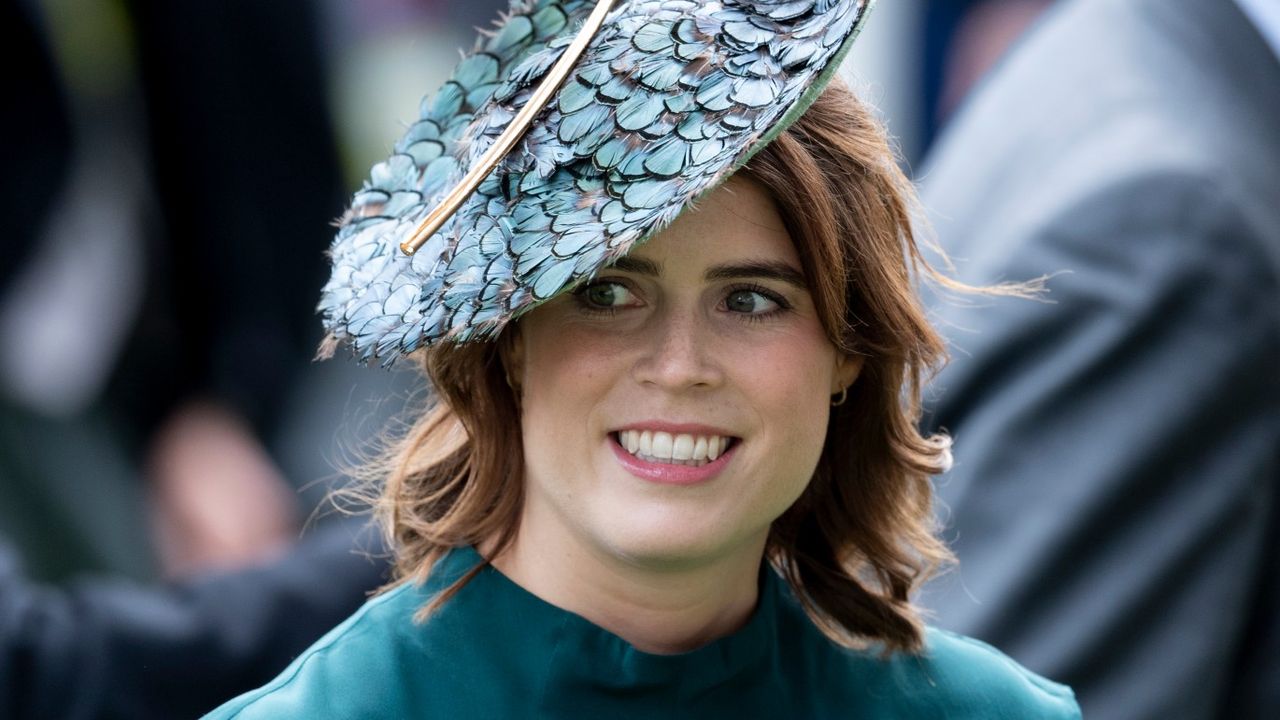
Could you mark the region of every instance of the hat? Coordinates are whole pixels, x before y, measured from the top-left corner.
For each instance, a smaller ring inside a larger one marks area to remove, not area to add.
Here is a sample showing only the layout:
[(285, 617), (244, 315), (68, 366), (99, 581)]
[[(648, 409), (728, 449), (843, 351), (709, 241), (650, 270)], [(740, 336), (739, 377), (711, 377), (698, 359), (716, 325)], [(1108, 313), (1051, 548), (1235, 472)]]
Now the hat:
[(512, 319), (587, 279), (672, 222), (684, 207), (720, 183), (804, 112), (829, 80), (866, 18), (873, 0), (514, 0), (491, 32), (484, 32), (441, 89), (421, 103), (420, 117), (397, 143), (390, 158), (376, 165), (344, 216), (331, 249), (333, 269), (318, 306), (331, 339), (325, 345), (348, 342), (360, 360), (391, 360), (430, 344), (491, 339)]

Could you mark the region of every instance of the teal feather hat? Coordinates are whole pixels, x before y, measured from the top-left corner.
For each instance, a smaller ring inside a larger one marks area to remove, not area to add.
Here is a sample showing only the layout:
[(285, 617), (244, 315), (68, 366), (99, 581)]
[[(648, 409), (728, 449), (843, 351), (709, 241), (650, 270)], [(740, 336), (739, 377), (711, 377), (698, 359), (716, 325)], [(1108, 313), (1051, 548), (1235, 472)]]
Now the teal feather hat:
[[(509, 11), (458, 65), (448, 83), (421, 104), (420, 116), (355, 195), (330, 251), (334, 269), (319, 304), (332, 345), (347, 341), (361, 361), (390, 360), (436, 342), (493, 339), (511, 319), (587, 279), (674, 220), (685, 206), (724, 180), (807, 108), (834, 72), (867, 16), (871, 0), (513, 0)], [(400, 247), (412, 239), (416, 253)], [(599, 29), (583, 25), (603, 18)]]

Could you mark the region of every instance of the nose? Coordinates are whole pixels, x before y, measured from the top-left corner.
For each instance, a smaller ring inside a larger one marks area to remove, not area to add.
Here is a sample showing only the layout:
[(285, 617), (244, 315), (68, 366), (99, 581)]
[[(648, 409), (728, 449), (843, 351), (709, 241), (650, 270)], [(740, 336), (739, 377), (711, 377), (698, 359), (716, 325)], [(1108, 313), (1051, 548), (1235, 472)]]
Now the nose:
[(720, 385), (724, 378), (722, 361), (715, 349), (713, 339), (700, 315), (695, 311), (669, 310), (655, 315), (648, 324), (643, 340), (643, 346), (633, 370), (634, 378), (642, 384), (676, 392), (692, 389), (709, 389)]

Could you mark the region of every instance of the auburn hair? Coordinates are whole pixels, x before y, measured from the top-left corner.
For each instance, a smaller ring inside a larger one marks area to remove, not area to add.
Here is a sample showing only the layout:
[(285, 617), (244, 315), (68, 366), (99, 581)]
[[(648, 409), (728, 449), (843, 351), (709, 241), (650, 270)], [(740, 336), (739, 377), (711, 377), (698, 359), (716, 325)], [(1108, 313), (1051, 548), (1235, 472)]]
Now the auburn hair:
[[(935, 536), (930, 477), (950, 465), (950, 442), (946, 436), (923, 437), (918, 428), (922, 384), (944, 359), (944, 347), (918, 300), (915, 283), (925, 276), (957, 288), (924, 260), (912, 230), (915, 191), (898, 167), (883, 128), (842, 82), (835, 80), (795, 123), (740, 168), (770, 192), (797, 248), (812, 295), (829, 338), (841, 352), (863, 357), (863, 366), (844, 403), (832, 408), (826, 440), (814, 476), (799, 500), (773, 523), (765, 552), (814, 623), (833, 641), (850, 647), (877, 643), (886, 651), (917, 651), (922, 647), (923, 623), (910, 595), (951, 554)], [(514, 540), (525, 493), (519, 405), (505, 375), (499, 349), (509, 334), (492, 343), (440, 344), (417, 353), (433, 391), (425, 411), (363, 474), (377, 486), (366, 493), (395, 550), (395, 579), (424, 581), (437, 561), (454, 546), (484, 544), (495, 557)], [(450, 599), (478, 568), (435, 597), (424, 614)]]

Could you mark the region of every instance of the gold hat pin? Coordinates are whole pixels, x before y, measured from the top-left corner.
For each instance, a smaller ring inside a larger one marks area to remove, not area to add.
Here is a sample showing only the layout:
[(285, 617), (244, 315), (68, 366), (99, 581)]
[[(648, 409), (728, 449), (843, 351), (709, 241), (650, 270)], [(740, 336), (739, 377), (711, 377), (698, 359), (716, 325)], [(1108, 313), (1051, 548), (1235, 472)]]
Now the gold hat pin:
[(537, 114), (543, 109), (563, 83), (603, 23), (614, 0), (599, 0), (578, 34), (506, 129), (453, 190), (428, 214), (409, 239), (399, 245), (406, 255), (412, 255), (459, 209), (462, 204), (478, 187), (484, 179), (528, 130)]

